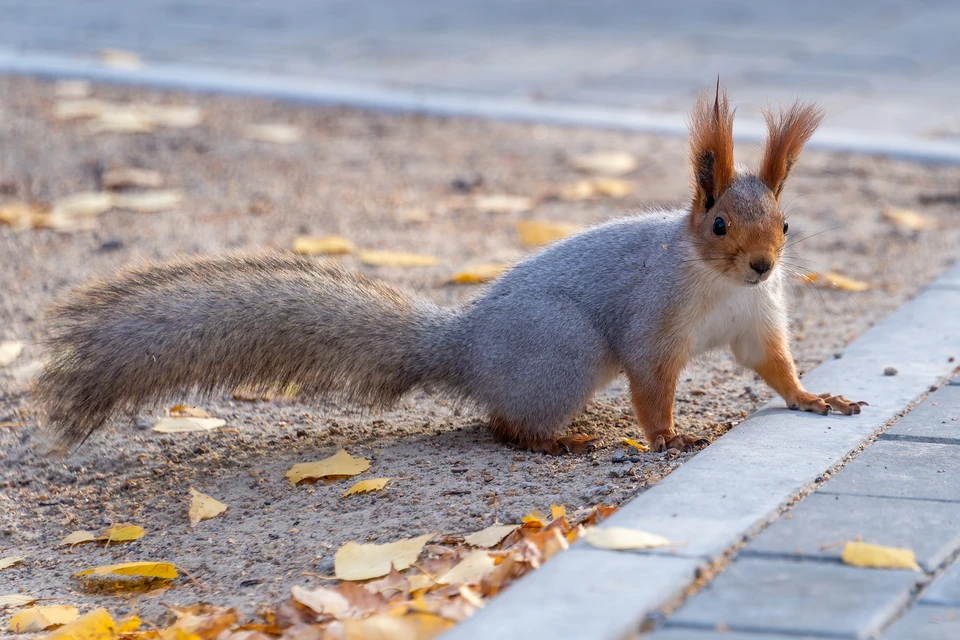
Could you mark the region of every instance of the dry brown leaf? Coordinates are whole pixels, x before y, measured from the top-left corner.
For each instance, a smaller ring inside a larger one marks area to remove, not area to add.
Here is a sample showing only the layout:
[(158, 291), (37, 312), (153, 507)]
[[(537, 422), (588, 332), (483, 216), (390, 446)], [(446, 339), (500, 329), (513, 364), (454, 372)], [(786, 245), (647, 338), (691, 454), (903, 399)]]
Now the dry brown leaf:
[(105, 189), (114, 190), (128, 188), (147, 188), (154, 189), (162, 187), (164, 182), (163, 175), (157, 171), (130, 167), (113, 169), (105, 171), (102, 177), (102, 184)]
[(91, 134), (112, 133), (123, 134), (152, 133), (156, 127), (156, 122), (146, 114), (144, 109), (137, 105), (125, 105), (107, 104), (102, 112), (96, 117), (90, 120), (85, 126), (85, 130)]
[(477, 584), (486, 576), (493, 571), (496, 565), (494, 558), (487, 551), (477, 550), (466, 555), (460, 562), (447, 572), (436, 578), (437, 583), (458, 585), (465, 584)]
[(34, 602), (38, 599), (35, 597), (22, 594), (11, 594), (9, 595), (0, 595), (0, 608), (18, 607), (27, 605)]
[(615, 550), (635, 550), (657, 548), (676, 544), (664, 537), (639, 530), (619, 527), (607, 527), (603, 528), (591, 527), (584, 532), (581, 537), (591, 546), (602, 549)]
[(453, 626), (454, 622), (433, 614), (421, 613), (411, 613), (400, 617), (389, 615), (376, 615), (363, 619), (344, 621), (345, 640), (427, 640), (436, 637)]
[(152, 428), (153, 431), (161, 433), (173, 433), (204, 432), (216, 429), (225, 425), (226, 421), (222, 419), (214, 418), (169, 417), (165, 417), (157, 421)]
[(904, 208), (890, 207), (886, 207), (881, 212), (882, 217), (886, 220), (905, 230), (912, 231), (920, 231), (936, 227), (936, 220), (912, 210)]
[(24, 346), (22, 342), (9, 340), (0, 342), (0, 367), (5, 367), (13, 363), (20, 355)]
[(462, 598), (475, 608), (483, 608), (486, 604), (482, 597), (476, 591), (465, 585), (460, 585), (458, 591)]
[(536, 203), (533, 197), (499, 194), (477, 194), (472, 199), (472, 207), (483, 213), (505, 214), (510, 213), (520, 213), (532, 210)]
[(342, 494), (342, 497), (356, 494), (360, 494), (378, 491), (384, 488), (391, 478), (375, 478), (356, 482), (352, 487)]
[(323, 460), (314, 462), (296, 464), (286, 473), (286, 477), (291, 483), (296, 484), (305, 480), (315, 480), (323, 478), (341, 478), (354, 476), (367, 470), (370, 466), (369, 460), (350, 456), (345, 450), (341, 449), (334, 455)]
[(570, 165), (578, 170), (585, 172), (612, 175), (622, 175), (635, 170), (638, 165), (636, 157), (632, 153), (624, 151), (599, 151), (590, 153), (575, 155), (568, 158)]
[(334, 235), (329, 235), (325, 236), (300, 236), (295, 239), (293, 245), (294, 252), (302, 254), (313, 255), (322, 255), (327, 254), (331, 255), (352, 253), (356, 248), (355, 244), (350, 240), (340, 236)]
[(8, 557), (0, 558), (0, 570), (6, 569), (19, 563), (29, 557), (28, 553), (27, 555), (13, 556)]
[(457, 284), (478, 284), (494, 280), (508, 270), (508, 266), (501, 263), (491, 263), (471, 267), (459, 272), (452, 277), (449, 282)]
[(192, 486), (189, 490), (191, 495), (191, 501), (188, 514), (192, 526), (196, 526), (201, 521), (215, 517), (223, 513), (228, 509), (228, 505), (218, 501), (210, 496), (197, 491)]
[(53, 203), (53, 211), (68, 216), (95, 216), (110, 210), (113, 206), (113, 195), (105, 192), (80, 192), (58, 198)]
[(172, 563), (162, 562), (142, 561), (100, 566), (75, 573), (74, 577), (98, 576), (111, 575), (138, 576), (165, 579), (172, 579), (178, 576), (176, 568)]
[(31, 228), (35, 206), (24, 202), (10, 202), (0, 205), (0, 223), (11, 226), (16, 232)]
[(59, 546), (72, 546), (96, 540), (96, 535), (92, 532), (80, 530), (71, 533), (60, 541)]
[(414, 563), (427, 542), (434, 537), (436, 533), (429, 533), (418, 537), (385, 544), (359, 544), (351, 541), (344, 544), (335, 554), (334, 562), (336, 578), (343, 580), (362, 580), (381, 577), (388, 574), (393, 566), (400, 572)]
[(116, 208), (139, 213), (155, 213), (174, 209), (180, 206), (183, 200), (183, 194), (178, 190), (156, 190), (140, 192), (116, 194), (113, 197), (113, 203)]
[(118, 523), (110, 526), (102, 533), (98, 536), (97, 540), (107, 542), (107, 543), (133, 541), (145, 536), (145, 530), (141, 526), (125, 523)]
[(171, 606), (171, 611), (176, 615), (177, 619), (173, 626), (166, 631), (172, 632), (167, 637), (161, 636), (162, 640), (212, 640), (234, 625), (239, 617), (234, 609), (215, 606), (203, 603), (199, 603), (188, 606)]
[(53, 627), (70, 623), (80, 617), (77, 607), (61, 605), (48, 605), (32, 607), (18, 613), (10, 618), (8, 625), (8, 629), (15, 633), (35, 633)]
[(334, 618), (341, 619), (345, 617), (350, 609), (350, 604), (345, 597), (332, 588), (324, 587), (318, 587), (314, 589), (308, 589), (294, 585), (291, 589), (291, 597), (298, 602), (309, 608), (318, 614), (334, 616)]
[(570, 223), (535, 220), (530, 221), (520, 221), (516, 222), (516, 228), (522, 244), (531, 247), (539, 246), (551, 243), (566, 237), (581, 230), (581, 226)]
[(65, 99), (57, 102), (54, 107), (54, 118), (58, 120), (65, 120), (86, 119), (99, 117), (111, 107), (107, 102), (96, 99)]
[(466, 536), (464, 540), (469, 545), (488, 548), (493, 547), (500, 543), (505, 537), (520, 527), (521, 525), (511, 524), (505, 525), (493, 525), (482, 530)]
[(277, 144), (291, 144), (300, 140), (302, 136), (301, 130), (295, 126), (278, 123), (263, 123), (261, 124), (253, 124), (247, 125), (244, 129), (244, 136), (249, 139), (263, 142), (267, 142)]
[(57, 98), (72, 99), (77, 99), (86, 98), (91, 93), (91, 86), (88, 80), (77, 79), (67, 79), (63, 80), (58, 80), (55, 84), (54, 93)]
[(871, 285), (865, 282), (850, 278), (834, 272), (828, 272), (823, 274), (811, 273), (805, 274), (801, 276), (801, 280), (823, 288), (832, 288), (850, 292), (862, 292), (870, 289)]
[(909, 549), (890, 547), (854, 541), (850, 541), (845, 544), (841, 559), (846, 564), (859, 567), (882, 569), (901, 569), (919, 571), (914, 552)]
[(130, 69), (139, 69), (142, 65), (142, 61), (140, 55), (134, 52), (117, 49), (105, 49), (100, 52), (99, 58), (102, 65), (113, 68)]
[(428, 267), (437, 264), (437, 258), (432, 256), (393, 251), (363, 250), (358, 253), (359, 259), (365, 264), (373, 266), (404, 267)]
[(119, 630), (108, 612), (104, 608), (99, 608), (85, 614), (77, 619), (45, 636), (44, 640), (115, 640)]

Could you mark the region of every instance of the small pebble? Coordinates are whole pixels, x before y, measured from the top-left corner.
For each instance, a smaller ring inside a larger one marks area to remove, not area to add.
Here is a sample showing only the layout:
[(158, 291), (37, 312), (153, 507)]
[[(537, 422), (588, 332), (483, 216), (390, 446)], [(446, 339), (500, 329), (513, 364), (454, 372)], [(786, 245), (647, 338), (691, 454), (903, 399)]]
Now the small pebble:
[(618, 451), (614, 453), (614, 454), (611, 460), (614, 463), (621, 463), (626, 462), (627, 459), (625, 453), (622, 451)]
[(840, 359), (844, 356), (843, 352), (835, 352), (833, 355), (834, 359)]
[(894, 376), (898, 374), (898, 370), (896, 368), (892, 367), (888, 367), (884, 369), (884, 375), (887, 376)]

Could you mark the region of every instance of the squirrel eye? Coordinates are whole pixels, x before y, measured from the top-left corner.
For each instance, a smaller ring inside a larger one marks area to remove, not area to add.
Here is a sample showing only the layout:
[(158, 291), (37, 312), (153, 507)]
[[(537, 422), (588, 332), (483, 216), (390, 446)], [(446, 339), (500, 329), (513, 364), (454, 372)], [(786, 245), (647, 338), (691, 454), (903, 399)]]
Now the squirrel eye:
[(783, 226), (783, 232), (785, 235), (788, 231), (789, 226), (788, 223), (785, 222)]
[(713, 229), (714, 233), (719, 236), (722, 236), (726, 234), (726, 226), (725, 222), (722, 218), (718, 217), (714, 221)]

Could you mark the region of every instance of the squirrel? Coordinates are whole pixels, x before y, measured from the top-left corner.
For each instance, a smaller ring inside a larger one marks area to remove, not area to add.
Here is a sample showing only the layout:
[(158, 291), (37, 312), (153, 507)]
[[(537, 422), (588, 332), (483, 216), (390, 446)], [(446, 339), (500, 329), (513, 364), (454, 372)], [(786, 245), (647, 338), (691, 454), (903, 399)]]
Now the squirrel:
[(190, 391), (208, 395), (245, 386), (265, 390), (296, 385), (305, 399), (334, 394), (351, 401), (386, 407), (414, 389), (437, 392), (485, 410), (495, 437), (511, 445), (550, 454), (590, 451), (600, 443), (590, 436), (562, 436), (564, 429), (598, 389), (625, 372), (637, 420), (653, 450), (687, 449), (707, 442), (675, 431), (673, 409), (677, 379), (689, 359), (729, 344), (738, 363), (757, 372), (793, 409), (820, 413), (858, 414), (865, 403), (826, 393), (815, 395), (802, 387), (790, 352), (783, 269), (779, 265), (789, 229), (778, 203), (802, 148), (824, 117), (819, 105), (799, 102), (776, 113), (764, 112), (769, 136), (756, 172), (735, 168), (732, 135), (734, 115), (718, 83), (715, 97), (702, 93), (689, 119), (693, 195), (687, 207), (614, 220), (561, 240), (513, 267), (470, 304), (447, 309), (335, 264), (278, 252), (190, 259), (126, 269), (110, 280), (83, 285), (54, 310), (50, 360), (34, 388), (48, 423), (64, 445), (78, 445), (119, 411), (135, 411), (149, 402)]

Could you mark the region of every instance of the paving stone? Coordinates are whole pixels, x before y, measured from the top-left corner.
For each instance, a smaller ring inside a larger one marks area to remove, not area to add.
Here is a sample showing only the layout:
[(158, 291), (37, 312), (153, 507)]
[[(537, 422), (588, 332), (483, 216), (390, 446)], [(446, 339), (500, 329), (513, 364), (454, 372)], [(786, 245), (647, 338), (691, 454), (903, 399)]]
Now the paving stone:
[(948, 501), (960, 501), (960, 446), (951, 444), (882, 440), (878, 440), (832, 478), (820, 491), (825, 494), (865, 495)]
[(642, 640), (821, 640), (821, 637), (805, 635), (788, 635), (760, 633), (739, 633), (723, 630), (719, 631), (715, 630), (708, 631), (704, 630), (672, 628), (662, 628), (651, 634), (642, 636)]
[(945, 573), (934, 581), (921, 595), (919, 599), (920, 603), (933, 605), (956, 606), (960, 606), (960, 564), (954, 563)]
[(957, 640), (960, 636), (960, 607), (930, 606), (919, 605), (910, 609), (890, 627), (888, 631), (880, 636), (880, 640)]
[[(825, 494), (817, 492), (805, 498), (788, 513), (769, 526), (744, 548), (740, 555), (766, 554), (791, 555), (839, 560), (843, 550), (843, 542), (860, 536), (864, 541), (882, 545), (913, 549), (923, 570), (932, 571), (960, 546), (960, 503)], [(831, 487), (829, 481), (823, 489)]]
[(946, 385), (938, 389), (884, 433), (881, 439), (906, 439), (923, 438), (949, 443), (960, 443), (960, 386)]
[(699, 593), (688, 600), (666, 623), (667, 627), (714, 629), (720, 624), (733, 631), (801, 635), (805, 634), (845, 638), (865, 638), (877, 632), (906, 603), (911, 589), (921, 574), (905, 571), (864, 569), (828, 563), (745, 558), (737, 560)]

